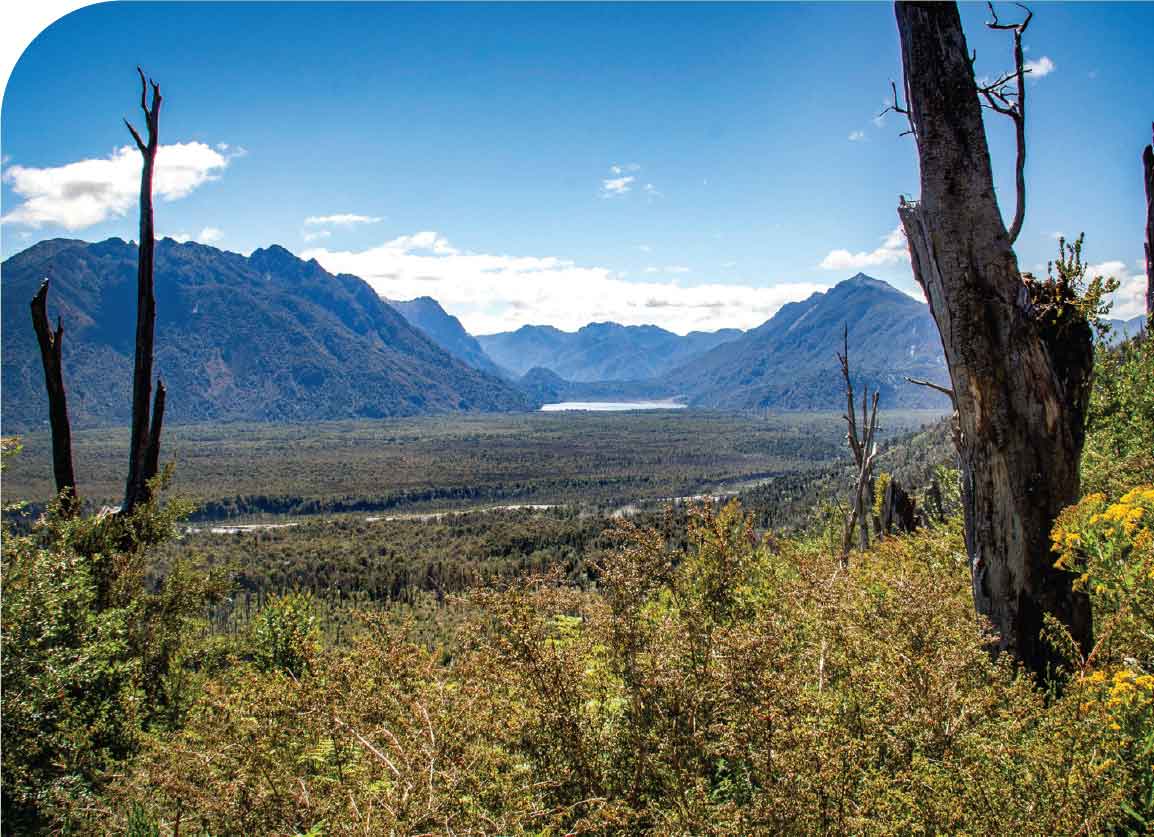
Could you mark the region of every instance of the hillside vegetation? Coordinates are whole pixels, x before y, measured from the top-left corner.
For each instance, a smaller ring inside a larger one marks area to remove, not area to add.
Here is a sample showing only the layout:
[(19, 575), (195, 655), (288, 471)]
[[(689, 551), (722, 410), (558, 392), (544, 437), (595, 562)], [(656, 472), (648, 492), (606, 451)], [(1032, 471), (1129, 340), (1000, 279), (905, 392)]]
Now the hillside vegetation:
[[(495, 526), (466, 516), (429, 531), (431, 537), (487, 539), (489, 553), (532, 554), (534, 544), (571, 542), (571, 551), (490, 575), (496, 586), (419, 594), (384, 607), (301, 592), (262, 596), (220, 621), (221, 606), (241, 599), (225, 573), (204, 574), (178, 553), (156, 549), (173, 530), (173, 513), (143, 506), (131, 521), (111, 517), (64, 520), (49, 514), (29, 535), (4, 538), (4, 821), (6, 831), (157, 834), (566, 833), (1143, 833), (1154, 814), (1154, 479), (1146, 455), (1154, 418), (1147, 409), (1149, 341), (1101, 355), (1090, 442), (1117, 452), (1108, 467), (1086, 458), (1086, 484), (1102, 488), (1062, 514), (1053, 532), (1054, 559), (1093, 597), (1097, 646), (1083, 659), (1055, 626), (1050, 641), (1066, 652), (1066, 669), (1041, 682), (988, 650), (989, 635), (975, 621), (960, 522), (948, 517), (912, 535), (886, 538), (842, 567), (836, 559), (841, 520), (814, 510), (800, 534), (762, 529), (735, 503), (622, 522), (601, 533), (578, 517), (520, 515)], [(366, 566), (354, 552), (320, 565), (340, 572), (317, 582), (353, 587)], [(917, 471), (939, 432), (934, 430), (908, 455), (893, 447), (888, 462)], [(1114, 485), (1107, 475), (1115, 464), (1136, 484)], [(134, 549), (122, 550), (124, 525), (132, 526)]]

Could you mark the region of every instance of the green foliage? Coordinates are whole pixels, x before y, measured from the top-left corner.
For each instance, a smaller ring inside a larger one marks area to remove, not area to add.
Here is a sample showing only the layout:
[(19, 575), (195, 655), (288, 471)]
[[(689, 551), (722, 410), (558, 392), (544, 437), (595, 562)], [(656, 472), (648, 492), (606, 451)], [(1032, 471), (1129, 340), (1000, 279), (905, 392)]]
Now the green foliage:
[(279, 671), (298, 678), (310, 670), (318, 650), (318, 627), (312, 599), (309, 595), (295, 592), (271, 599), (257, 615), (253, 629), (253, 645), (257, 664), (265, 671)]
[(203, 616), (205, 605), (216, 594), (216, 586), (181, 572), (173, 573), (152, 593), (143, 588), (143, 571), (150, 548), (173, 532), (181, 504), (162, 507), (155, 501), (142, 505), (129, 517), (112, 514), (83, 517), (65, 516), (54, 503), (27, 535), (6, 532), (3, 542), (3, 816), (6, 829), (34, 831), (69, 822), (77, 810), (89, 809), (114, 771), (137, 750), (147, 731), (175, 722), (192, 697), (184, 663), (190, 658), (190, 626)]
[(1105, 321), (1112, 305), (1109, 298), (1119, 287), (1119, 281), (1112, 277), (1093, 276), (1087, 280), (1086, 274), (1089, 267), (1081, 260), (1085, 234), (1081, 234), (1074, 242), (1068, 244), (1064, 237), (1059, 237), (1059, 257), (1047, 264), (1048, 284), (1055, 291), (1050, 295), (1042, 295), (1051, 307), (1045, 315), (1056, 319), (1060, 317), (1059, 302), (1068, 302), (1080, 317), (1090, 324), (1100, 340), (1105, 340), (1111, 326)]
[[(4, 816), (18, 831), (69, 827), (73, 833), (242, 834), (483, 833), (487, 834), (1140, 833), (1154, 818), (1154, 557), (1149, 553), (1154, 494), (1148, 486), (1088, 499), (1058, 520), (1055, 557), (1093, 596), (1098, 645), (1060, 693), (1044, 691), (1006, 659), (991, 660), (988, 635), (974, 621), (969, 571), (958, 520), (958, 473), (941, 465), (950, 429), (940, 424), (881, 454), (885, 470), (908, 486), (935, 480), (948, 518), (932, 530), (882, 541), (841, 568), (813, 503), (839, 483), (839, 472), (793, 471), (749, 491), (756, 515), (731, 502), (611, 518), (587, 509), (513, 510), (371, 522), (358, 515), (233, 536), (186, 532), (178, 545), (159, 543), (174, 530), (172, 514), (153, 505), (139, 519), (47, 517), (30, 533), (4, 543)], [(647, 456), (695, 481), (712, 466), (686, 449), (666, 460), (654, 447), (620, 454), (623, 475)], [(727, 456), (764, 455), (805, 425), (726, 439)], [(199, 574), (206, 567), (239, 567), (254, 615), (240, 620), (241, 599), (221, 600), (221, 584)], [(810, 532), (791, 536), (758, 528), (771, 517)], [(592, 421), (582, 430), (612, 438), (615, 425)], [(1105, 428), (1124, 433), (1120, 420), (1093, 425), (1088, 448)], [(484, 446), (449, 434), (451, 452)], [(676, 428), (679, 418), (642, 421), (647, 428)], [(639, 485), (604, 477), (610, 492)], [(502, 455), (520, 456), (523, 442), (512, 439)]]
[(177, 811), (208, 833), (303, 833), (324, 823), (325, 834), (454, 832), (502, 834), (1021, 833), (1136, 830), (1148, 774), (1145, 758), (1151, 680), (1125, 661), (1137, 647), (1122, 635), (1108, 657), (1086, 663), (1063, 694), (1046, 694), (1006, 659), (991, 660), (987, 634), (975, 629), (967, 563), (958, 522), (907, 537), (886, 539), (843, 570), (819, 540), (761, 537), (738, 505), (732, 504), (652, 528), (622, 523), (618, 547), (600, 562), (597, 592), (574, 589), (552, 574), (469, 595), (468, 620), (449, 649), (429, 649), (408, 640), (381, 615), (370, 616), (345, 648), (317, 650), (306, 677), (291, 678), (254, 666), (235, 666), (209, 679), (183, 730), (155, 737), (113, 794), (121, 811), (133, 800), (150, 805), (159, 822), (172, 822)]
[(143, 807), (137, 802), (132, 802), (126, 824), (126, 837), (161, 837), (160, 827), (148, 816)]
[(1087, 437), (1082, 460), (1083, 491), (1120, 496), (1128, 486), (1154, 482), (1154, 382), (1154, 340), (1147, 336), (1124, 342), (1113, 348), (1099, 344), (1096, 352), (1094, 385), (1087, 419)]
[(100, 608), (95, 561), (71, 548), (76, 539), (84, 539), (101, 524), (95, 520), (67, 521), (51, 515), (30, 537), (5, 536), (3, 546), (3, 817), (6, 827), (36, 829), (76, 802), (91, 796), (105, 771), (136, 748), (140, 730), (139, 661), (131, 653), (128, 614), (124, 608)]

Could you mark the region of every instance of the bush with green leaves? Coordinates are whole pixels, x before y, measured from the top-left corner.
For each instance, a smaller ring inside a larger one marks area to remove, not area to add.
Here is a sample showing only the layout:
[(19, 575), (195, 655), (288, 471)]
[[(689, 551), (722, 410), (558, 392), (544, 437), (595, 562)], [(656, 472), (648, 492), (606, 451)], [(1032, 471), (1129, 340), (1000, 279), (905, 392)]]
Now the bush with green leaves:
[(192, 644), (202, 625), (206, 604), (221, 593), (221, 580), (204, 578), (177, 566), (152, 592), (142, 582), (152, 547), (172, 535), (184, 508), (180, 503), (163, 506), (155, 500), (140, 506), (130, 515), (72, 516), (55, 502), (25, 535), (5, 531), (2, 544), (3, 742), (3, 821), (6, 834), (62, 828), (78, 811), (99, 808), (100, 794), (110, 775), (124, 766), (148, 733), (178, 725), (195, 692)]
[(1099, 345), (1096, 351), (1094, 384), (1088, 413), (1087, 436), (1082, 459), (1083, 492), (1098, 492), (1117, 497), (1133, 486), (1154, 482), (1154, 340), (1148, 327), (1146, 336), (1128, 340), (1115, 347)]
[(279, 671), (298, 678), (310, 669), (319, 649), (319, 632), (313, 599), (306, 593), (296, 592), (273, 597), (255, 617), (253, 629), (254, 659), (263, 671)]
[(1144, 788), (1140, 707), (1122, 712), (1109, 701), (1143, 691), (1146, 680), (1115, 684), (1115, 662), (1100, 668), (1092, 661), (1061, 691), (1047, 691), (1005, 657), (990, 657), (991, 636), (975, 623), (961, 525), (955, 520), (929, 531), (885, 539), (843, 568), (822, 538), (785, 540), (758, 534), (739, 506), (696, 510), (680, 532), (622, 525), (618, 548), (600, 565), (598, 591), (575, 590), (554, 573), (468, 597), (468, 622), (450, 647), (429, 649), (372, 615), (348, 648), (318, 648), (305, 676), (291, 677), (271, 666), (237, 666), (210, 680), (182, 730), (154, 738), (112, 796), (121, 810), (138, 801), (165, 830), (177, 820), (213, 834), (304, 833), (321, 826), (328, 835), (375, 833), (580, 834), (1034, 833), (1123, 832), (1137, 823), (1130, 812)]

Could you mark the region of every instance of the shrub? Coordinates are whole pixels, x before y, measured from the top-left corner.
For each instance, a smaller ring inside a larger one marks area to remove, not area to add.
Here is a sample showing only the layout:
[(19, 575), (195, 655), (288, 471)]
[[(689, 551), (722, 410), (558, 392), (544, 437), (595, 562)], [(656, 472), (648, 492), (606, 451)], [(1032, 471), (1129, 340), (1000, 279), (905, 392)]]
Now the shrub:
[(300, 677), (311, 668), (319, 647), (319, 635), (312, 597), (307, 594), (295, 592), (290, 594), (272, 598), (256, 616), (253, 629), (253, 641), (255, 661), (265, 671), (281, 671), (293, 677)]
[(1096, 492), (1118, 497), (1131, 486), (1154, 482), (1154, 360), (1154, 340), (1148, 329), (1146, 337), (1127, 341), (1114, 348), (1098, 345), (1095, 362), (1095, 377), (1088, 415), (1087, 434), (1082, 463), (1082, 487), (1085, 492)]
[(883, 541), (843, 570), (820, 538), (785, 540), (759, 537), (739, 505), (693, 511), (687, 530), (665, 532), (622, 524), (618, 547), (599, 569), (600, 592), (573, 590), (556, 573), (469, 596), (467, 623), (451, 649), (424, 649), (373, 617), (348, 648), (317, 649), (302, 678), (273, 667), (236, 667), (211, 680), (182, 731), (152, 739), (134, 774), (119, 787), (120, 802), (139, 801), (163, 825), (180, 815), (210, 833), (303, 833), (323, 822), (326, 835), (386, 832), (641, 834), (1099, 832), (1138, 827), (1148, 786), (1149, 691), (1143, 674), (1124, 660), (1135, 648), (1121, 637), (1110, 659), (1084, 665), (1062, 693), (1047, 693), (1005, 658), (991, 659), (988, 634), (976, 629), (960, 523)]
[(196, 627), (207, 604), (220, 593), (220, 580), (200, 578), (179, 568), (163, 579), (153, 593), (145, 589), (143, 575), (152, 547), (172, 535), (184, 508), (179, 502), (163, 507), (155, 500), (138, 506), (132, 515), (69, 516), (54, 502), (26, 536), (6, 531), (2, 541), (3, 745), (3, 817), (5, 834), (64, 828), (84, 810), (94, 810), (107, 781), (137, 751), (148, 731), (175, 726), (195, 691), (189, 677)]

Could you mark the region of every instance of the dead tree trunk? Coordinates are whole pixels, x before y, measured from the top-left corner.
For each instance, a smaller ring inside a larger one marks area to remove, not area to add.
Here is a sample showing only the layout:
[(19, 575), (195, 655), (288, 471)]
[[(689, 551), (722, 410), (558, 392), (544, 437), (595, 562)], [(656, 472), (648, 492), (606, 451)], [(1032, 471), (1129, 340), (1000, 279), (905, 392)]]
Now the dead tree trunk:
[[(159, 115), (162, 98), (157, 84), (146, 80), (144, 73), (138, 68), (141, 84), (140, 106), (145, 116), (148, 139), (146, 143), (126, 118), (125, 123), (143, 157), (140, 193), (140, 208), (136, 336), (129, 468), (122, 511), (128, 515), (137, 504), (148, 499), (148, 481), (156, 474), (164, 396), (162, 384), (158, 381), (156, 413), (150, 428), (150, 408), (155, 319), (155, 299), (153, 282), (155, 241), (153, 219), (152, 184), (159, 139)], [(148, 88), (151, 84), (151, 108), (147, 102)]]
[(1041, 635), (1046, 614), (1063, 623), (1085, 652), (1091, 645), (1092, 628), (1088, 596), (1071, 588), (1071, 575), (1054, 568), (1048, 537), (1056, 514), (1079, 497), (1079, 469), (1093, 360), (1090, 328), (1083, 317), (1067, 313), (1054, 319), (1054, 305), (1044, 319), (1031, 288), (1023, 280), (996, 200), (977, 86), (958, 11), (954, 4), (898, 2), (896, 7), (910, 117), (918, 149), (921, 173), (921, 203), (901, 202), (898, 212), (908, 239), (915, 277), (925, 292), (942, 339), (957, 410), (967, 550), (970, 558), (975, 607), (993, 622), (1001, 648), (1009, 650), (1029, 668), (1040, 673), (1061, 661)]
[(887, 484), (882, 500), (880, 519), (880, 530), (883, 535), (890, 535), (900, 533), (909, 533), (915, 531), (917, 527), (917, 509), (914, 500), (900, 485), (897, 480), (891, 478)]
[(872, 413), (868, 411), (868, 386), (863, 386), (861, 405), (862, 425), (860, 432), (857, 425), (855, 399), (848, 359), (848, 325), (843, 334), (843, 354), (839, 353), (838, 357), (846, 387), (847, 408), (844, 417), (847, 423), (847, 439), (854, 457), (856, 469), (854, 489), (851, 500), (851, 509), (846, 521), (840, 558), (843, 566), (848, 562), (848, 556), (852, 545), (855, 526), (859, 529), (859, 547), (863, 552), (869, 548), (869, 520), (867, 504), (872, 476), (873, 465), (877, 450), (874, 439), (876, 431), (879, 393), (875, 391), (872, 400)]
[(45, 279), (31, 303), (33, 325), (38, 340), (45, 378), (45, 382), (49, 403), (49, 414), (52, 439), (54, 475), (57, 493), (61, 496), (63, 505), (62, 513), (69, 516), (78, 510), (77, 493), (71, 446), (71, 434), (62, 373), (62, 346), (63, 328), (60, 317), (55, 332), (51, 331), (46, 309), (49, 280)]
[[(1142, 156), (1147, 206), (1146, 235), (1145, 247), (1147, 280), (1146, 303), (1146, 311), (1148, 319), (1154, 316), (1154, 145), (1146, 145)], [(1154, 124), (1152, 124), (1152, 133), (1154, 133)]]

